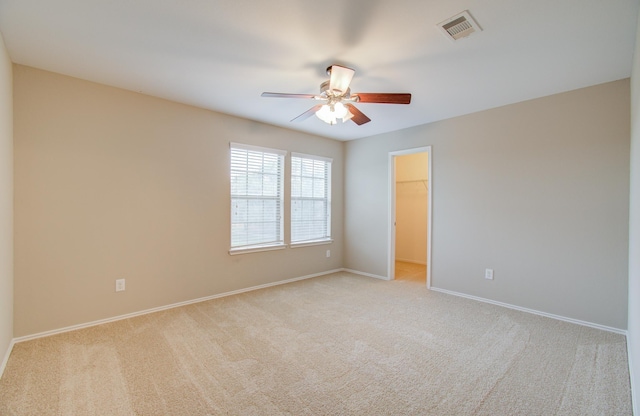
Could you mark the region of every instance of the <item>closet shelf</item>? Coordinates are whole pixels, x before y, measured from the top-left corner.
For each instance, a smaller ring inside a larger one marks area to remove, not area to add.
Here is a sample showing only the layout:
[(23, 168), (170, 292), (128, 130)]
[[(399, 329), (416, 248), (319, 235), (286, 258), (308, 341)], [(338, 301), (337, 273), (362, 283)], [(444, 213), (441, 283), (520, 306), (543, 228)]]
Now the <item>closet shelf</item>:
[(416, 184), (420, 183), (424, 185), (425, 189), (429, 190), (428, 189), (428, 180), (426, 179), (420, 179), (418, 180), (412, 180), (396, 181), (396, 185), (399, 184), (405, 184), (416, 183)]

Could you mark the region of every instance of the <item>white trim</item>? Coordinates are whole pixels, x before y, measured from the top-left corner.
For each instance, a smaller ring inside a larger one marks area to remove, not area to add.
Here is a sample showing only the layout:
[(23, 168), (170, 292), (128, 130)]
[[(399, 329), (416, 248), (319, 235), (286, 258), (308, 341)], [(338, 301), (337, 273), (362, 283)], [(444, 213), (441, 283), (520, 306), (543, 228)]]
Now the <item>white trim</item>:
[(433, 187), (432, 158), (432, 146), (425, 146), (423, 147), (413, 148), (389, 152), (388, 171), (389, 182), (388, 207), (388, 211), (389, 215), (388, 220), (388, 276), (387, 280), (395, 280), (395, 238), (396, 234), (395, 219), (395, 197), (396, 193), (395, 162), (395, 157), (412, 154), (426, 152), (428, 157), (428, 177), (429, 185), (427, 188), (428, 193), (427, 210), (427, 241), (426, 284), (427, 288), (431, 289), (431, 274), (432, 232), (432, 223), (433, 201), (432, 191)]
[(0, 364), (0, 380), (2, 377), (5, 369), (12, 351), (14, 344), (15, 346), (16, 340), (14, 339), (13, 338), (10, 342), (4, 357), (1, 363)]
[(598, 324), (562, 316), (548, 313), (536, 310), (518, 306), (475, 296), (462, 293), (439, 288), (431, 287), (431, 290), (446, 294), (460, 297), (507, 308), (519, 311), (533, 314), (566, 322), (593, 328), (615, 333), (627, 336), (627, 331), (625, 330)]
[(311, 246), (323, 245), (328, 244), (332, 244), (334, 240), (329, 238), (329, 239), (318, 240), (314, 240), (303, 242), (290, 243), (290, 248), (299, 248)]
[(395, 205), (396, 186), (395, 179), (395, 158), (396, 152), (389, 152), (388, 158), (388, 234), (387, 232), (388, 240), (388, 271), (387, 269), (388, 280), (395, 280), (395, 251), (396, 247), (395, 240), (396, 240)]
[[(490, 304), (541, 316), (566, 322), (580, 325), (624, 335), (627, 339), (627, 345), (628, 343), (628, 335), (626, 330), (575, 319), (527, 308), (488, 299), (462, 293), (434, 287), (431, 287), (430, 290), (450, 295)], [(343, 271), (384, 280), (391, 280), (386, 277), (344, 268)], [(629, 346), (627, 346), (627, 350), (629, 351)]]
[(428, 196), (427, 239), (427, 256), (426, 279), (426, 283), (427, 289), (431, 289), (431, 272), (432, 258), (431, 260), (432, 252), (432, 230), (433, 196), (432, 192), (433, 186), (433, 173), (432, 169), (433, 163), (433, 152), (431, 146), (427, 146), (428, 150), (428, 186), (427, 188)]
[(66, 327), (34, 334), (20, 337), (12, 339), (14, 343), (22, 342), (50, 336), (104, 324), (114, 322), (139, 316), (184, 306), (248, 292), (308, 279), (339, 272), (343, 269), (334, 269), (331, 270), (266, 284), (246, 288), (195, 299), (140, 311), (85, 323)]
[(392, 280), (388, 277), (382, 276), (364, 272), (351, 269), (344, 268), (340, 270), (346, 272), (347, 272), (364, 276), (378, 279), (388, 281)]
[(229, 255), (237, 255), (258, 252), (280, 250), (285, 249), (288, 245), (281, 243), (277, 244), (266, 245), (256, 246), (250, 246), (233, 248), (229, 249)]
[(230, 142), (229, 145), (230, 148), (234, 148), (265, 153), (270, 153), (277, 154), (282, 156), (286, 156), (288, 152), (285, 150), (271, 148), (252, 145), (245, 144), (234, 142)]
[(291, 152), (291, 158), (296, 157), (300, 158), (317, 160), (326, 162), (327, 163), (333, 163), (333, 159), (332, 158), (315, 155), (305, 154), (303, 153)]

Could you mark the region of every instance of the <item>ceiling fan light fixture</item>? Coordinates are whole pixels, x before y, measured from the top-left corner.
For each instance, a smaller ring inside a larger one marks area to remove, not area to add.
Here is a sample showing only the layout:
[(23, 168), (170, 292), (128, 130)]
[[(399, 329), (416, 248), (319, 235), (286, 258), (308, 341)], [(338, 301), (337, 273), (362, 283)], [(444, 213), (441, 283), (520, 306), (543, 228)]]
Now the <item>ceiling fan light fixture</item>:
[(347, 114), (343, 117), (343, 122), (346, 122), (350, 120), (354, 117), (354, 114), (350, 112), (352, 111), (347, 110)]
[(336, 119), (335, 115), (331, 109), (330, 105), (325, 104), (316, 112), (316, 116), (321, 120), (331, 125), (336, 124)]
[(335, 115), (336, 118), (343, 118), (348, 114), (348, 110), (347, 109), (341, 102), (336, 102), (333, 107), (333, 111)]
[(327, 123), (332, 125), (337, 123), (337, 119), (339, 118), (343, 120), (343, 122), (354, 116), (349, 117), (350, 113), (351, 114), (347, 108), (341, 102), (337, 102), (333, 104), (325, 104), (316, 112), (316, 116), (321, 120)]
[(263, 92), (261, 97), (284, 98), (297, 98), (312, 99), (325, 102), (324, 104), (318, 103), (290, 121), (297, 122), (305, 120), (314, 115), (327, 124), (333, 125), (337, 123), (337, 119), (342, 119), (343, 123), (351, 120), (359, 126), (372, 121), (352, 103), (407, 104), (411, 103), (411, 94), (407, 93), (357, 93), (351, 95), (350, 83), (356, 70), (338, 65), (333, 65), (326, 69), (331, 78), (321, 83), (319, 95), (307, 94), (298, 94)]

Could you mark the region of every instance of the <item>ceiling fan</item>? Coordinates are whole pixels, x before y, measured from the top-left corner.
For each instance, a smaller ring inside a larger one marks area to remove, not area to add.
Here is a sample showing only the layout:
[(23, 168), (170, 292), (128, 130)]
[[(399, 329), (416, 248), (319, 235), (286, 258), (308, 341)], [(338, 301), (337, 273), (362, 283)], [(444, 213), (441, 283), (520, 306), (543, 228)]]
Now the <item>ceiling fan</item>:
[(410, 104), (411, 100), (411, 94), (407, 93), (351, 93), (349, 86), (356, 70), (338, 65), (333, 65), (327, 68), (327, 73), (331, 78), (320, 85), (320, 94), (295, 94), (263, 92), (261, 97), (284, 98), (297, 98), (312, 99), (326, 102), (322, 104), (318, 104), (291, 120), (292, 122), (305, 120), (314, 114), (328, 124), (336, 124), (338, 118), (344, 122), (351, 120), (360, 126), (372, 120), (355, 107), (353, 103)]

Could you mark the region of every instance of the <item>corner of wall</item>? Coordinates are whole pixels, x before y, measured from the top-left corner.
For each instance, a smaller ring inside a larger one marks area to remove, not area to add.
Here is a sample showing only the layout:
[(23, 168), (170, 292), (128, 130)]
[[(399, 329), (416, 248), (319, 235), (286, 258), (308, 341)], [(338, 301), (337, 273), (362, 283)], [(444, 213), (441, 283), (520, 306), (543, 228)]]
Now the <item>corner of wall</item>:
[(634, 414), (640, 415), (640, 387), (638, 378), (640, 377), (640, 216), (638, 212), (640, 208), (640, 117), (637, 112), (640, 107), (640, 30), (637, 28), (636, 40), (631, 79), (631, 127), (630, 150), (630, 181), (629, 198), (630, 202), (629, 217), (629, 262), (628, 301), (628, 330), (627, 341), (630, 376)]
[(1, 379), (3, 375), (13, 348), (14, 344), (15, 346), (15, 341), (16, 340), (12, 339), (9, 344), (2, 360), (0, 363), (0, 379)]
[(0, 34), (0, 228), (1, 232), (0, 237), (0, 357), (4, 357), (0, 363), (0, 378), (3, 373), (13, 346), (13, 282), (14, 278), (13, 259), (13, 67), (1, 33)]

